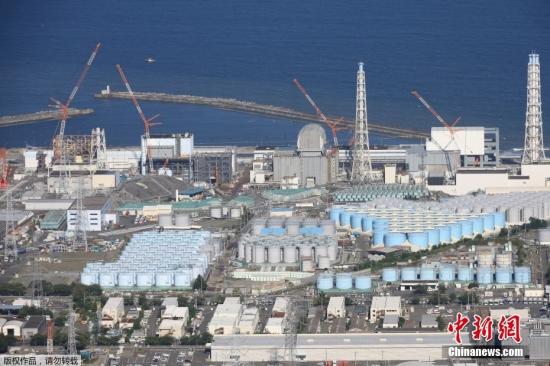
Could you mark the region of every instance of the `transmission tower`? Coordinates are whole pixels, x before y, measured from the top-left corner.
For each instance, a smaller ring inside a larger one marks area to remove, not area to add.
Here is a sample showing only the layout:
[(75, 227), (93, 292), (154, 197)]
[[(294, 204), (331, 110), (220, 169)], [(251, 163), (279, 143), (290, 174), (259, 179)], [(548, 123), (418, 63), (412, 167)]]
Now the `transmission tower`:
[(365, 79), (365, 73), (363, 68), (364, 64), (360, 61), (357, 76), (356, 112), (354, 135), (352, 172), (351, 179), (353, 183), (366, 183), (372, 180), (372, 167), (370, 153), (367, 116), (367, 103)]
[(5, 197), (6, 199), (6, 222), (4, 240), (4, 257), (7, 262), (11, 259), (16, 260), (18, 255), (17, 250), (17, 245), (15, 237), (15, 222), (13, 206), (12, 194), (10, 188), (6, 187)]
[(69, 354), (74, 355), (72, 354), (77, 354), (76, 345), (75, 319), (75, 314), (72, 308), (71, 306), (71, 308), (68, 319), (68, 341), (67, 350)]
[(75, 250), (80, 247), (83, 247), (86, 252), (88, 251), (87, 234), (86, 235), (87, 223), (87, 215), (84, 210), (83, 203), (83, 180), (82, 175), (79, 179), (77, 187), (76, 212), (75, 219), (74, 234), (72, 238), (72, 249)]
[(43, 286), (41, 269), (37, 262), (35, 257), (33, 260), (32, 289), (32, 302), (33, 306), (37, 301), (40, 308), (42, 300), (43, 294)]
[(54, 324), (52, 319), (48, 319), (47, 330), (47, 354), (52, 356), (53, 352), (53, 346), (54, 328)]
[(525, 126), (525, 134), (524, 153), (522, 159), (522, 163), (526, 164), (537, 163), (546, 159), (545, 156), (543, 141), (543, 130), (541, 92), (540, 69), (539, 55), (532, 52), (529, 56), (527, 88), (527, 102)]

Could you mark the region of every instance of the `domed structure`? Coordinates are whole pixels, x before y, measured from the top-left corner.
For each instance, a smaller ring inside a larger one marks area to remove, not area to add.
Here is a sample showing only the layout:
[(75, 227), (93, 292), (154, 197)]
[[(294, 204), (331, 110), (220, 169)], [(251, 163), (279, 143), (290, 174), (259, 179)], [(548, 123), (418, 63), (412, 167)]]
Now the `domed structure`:
[(299, 132), (297, 142), (297, 146), (299, 151), (319, 152), (323, 151), (327, 142), (326, 132), (320, 125), (311, 123), (304, 126)]

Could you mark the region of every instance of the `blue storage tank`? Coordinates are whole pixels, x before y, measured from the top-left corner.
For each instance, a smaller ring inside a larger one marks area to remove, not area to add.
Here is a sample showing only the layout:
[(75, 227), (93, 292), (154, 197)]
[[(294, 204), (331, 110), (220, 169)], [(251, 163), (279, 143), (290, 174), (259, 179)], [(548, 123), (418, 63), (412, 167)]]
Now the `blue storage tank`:
[(428, 232), (420, 231), (418, 232), (411, 232), (407, 233), (407, 237), (410, 244), (414, 245), (422, 249), (427, 249), (429, 240), (428, 239)]
[(481, 284), (492, 284), (493, 282), (493, 271), (491, 267), (478, 267), (477, 270), (477, 282)]
[(458, 267), (458, 281), (463, 282), (470, 282), (474, 281), (474, 272), (473, 268), (467, 267), (468, 266)]
[(436, 229), (433, 229), (428, 232), (428, 237), (429, 245), (432, 246), (438, 246), (440, 243), (440, 231), (437, 227)]
[(451, 241), (451, 230), (450, 226), (441, 226), (440, 228), (439, 226), (440, 242), (441, 243), (450, 243)]
[(317, 288), (322, 291), (325, 290), (329, 290), (333, 288), (333, 275), (329, 273), (323, 273), (318, 276), (317, 281)]
[(435, 281), (436, 279), (436, 273), (435, 268), (431, 267), (422, 267), (420, 270), (420, 280), (431, 281)]
[(451, 232), (451, 238), (453, 241), (457, 241), (461, 239), (462, 239), (462, 225), (459, 223), (452, 223), (450, 224)]
[(413, 281), (417, 280), (417, 268), (415, 267), (406, 267), (401, 269), (401, 280), (404, 281)]
[(353, 213), (351, 216), (351, 221), (350, 219), (352, 229), (357, 229), (361, 230), (362, 228), (362, 220), (363, 214), (359, 213)]
[(373, 230), (373, 218), (365, 215), (365, 216), (362, 217), (362, 231), (364, 232), (368, 232)]
[(308, 227), (303, 227), (299, 229), (299, 233), (300, 235), (313, 236), (320, 236), (324, 234), (324, 232), (323, 228), (314, 226), (306, 226)]
[(352, 288), (353, 287), (352, 280), (352, 274), (350, 273), (340, 273), (336, 275), (336, 288), (342, 290), (347, 290)]
[(377, 229), (379, 230), (374, 230), (373, 235), (373, 245), (377, 246), (385, 244), (384, 243), (384, 237), (387, 232), (387, 229)]
[(472, 237), (473, 235), (473, 221), (471, 220), (462, 220), (460, 221), (462, 232), (462, 236), (465, 237)]
[(339, 224), (340, 213), (344, 211), (343, 210), (342, 208), (332, 208), (330, 211), (330, 220), (334, 221), (335, 223)]
[(482, 234), (484, 230), (483, 218), (481, 217), (474, 217), (476, 218), (472, 218), (473, 222), (473, 235)]
[(506, 221), (505, 212), (496, 212), (494, 213), (493, 214), (494, 218), (494, 222), (495, 228), (499, 228), (497, 229), (504, 228), (506, 225)]
[(359, 290), (366, 290), (371, 288), (372, 286), (372, 280), (370, 276), (360, 275), (362, 276), (357, 276), (355, 279), (355, 288)]
[(384, 218), (374, 218), (373, 221), (373, 230), (375, 230), (378, 228), (383, 228), (387, 229), (389, 226), (389, 220)]
[(394, 282), (398, 281), (399, 273), (398, 269), (396, 268), (384, 268), (382, 271), (382, 280), (385, 282)]
[(346, 211), (342, 211), (340, 214), (340, 226), (350, 226), (351, 222), (351, 215), (350, 213)]
[(440, 267), (439, 274), (439, 279), (440, 281), (449, 282), (455, 281), (455, 276), (456, 270), (454, 265), (443, 265)]
[(406, 240), (406, 236), (404, 233), (398, 232), (386, 232), (384, 236), (384, 246), (387, 247), (399, 246), (403, 244)]
[(497, 267), (496, 270), (496, 276), (495, 274), (496, 279), (496, 283), (503, 284), (508, 284), (512, 283), (512, 275), (513, 271), (511, 267)]
[(531, 270), (529, 267), (523, 266), (519, 266), (514, 268), (514, 279), (515, 283), (522, 284), (527, 284), (531, 283)]
[(484, 230), (489, 231), (493, 231), (495, 227), (495, 222), (493, 214), (483, 215)]

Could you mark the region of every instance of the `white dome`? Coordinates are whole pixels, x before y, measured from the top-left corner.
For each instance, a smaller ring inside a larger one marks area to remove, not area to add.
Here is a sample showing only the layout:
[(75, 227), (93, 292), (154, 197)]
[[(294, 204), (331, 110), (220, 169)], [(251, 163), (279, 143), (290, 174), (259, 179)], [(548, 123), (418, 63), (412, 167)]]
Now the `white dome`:
[(297, 146), (299, 151), (323, 151), (327, 141), (326, 133), (324, 129), (318, 124), (310, 123), (303, 127), (300, 131), (298, 135)]

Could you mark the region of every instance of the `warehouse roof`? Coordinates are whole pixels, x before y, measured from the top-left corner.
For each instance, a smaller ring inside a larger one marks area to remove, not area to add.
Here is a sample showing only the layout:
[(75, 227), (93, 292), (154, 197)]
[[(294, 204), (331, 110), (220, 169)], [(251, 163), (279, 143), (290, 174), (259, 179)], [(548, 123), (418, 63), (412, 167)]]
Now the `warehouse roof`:
[(372, 300), (371, 308), (378, 309), (395, 309), (400, 308), (401, 304), (401, 297), (399, 296), (374, 296)]
[(39, 329), (46, 321), (46, 316), (37, 315), (35, 316), (30, 316), (23, 327), (24, 328), (31, 329), (35, 329), (33, 328)]

